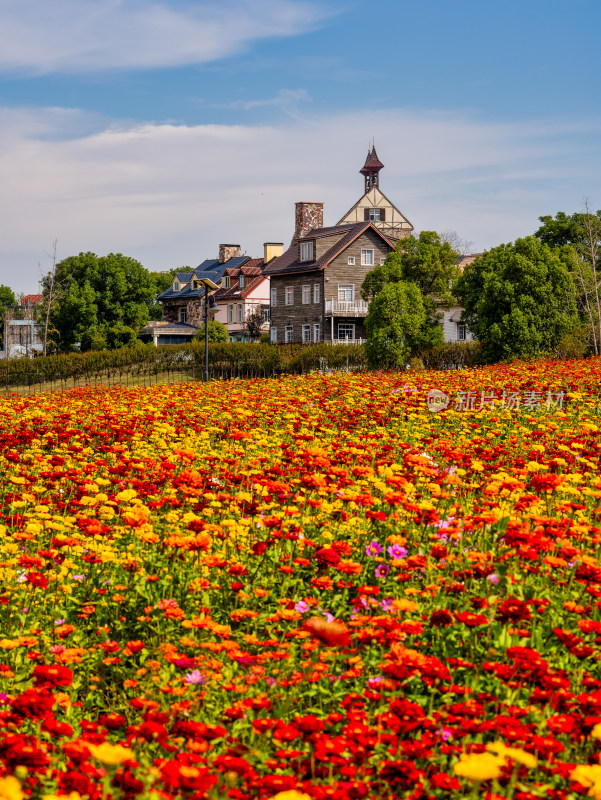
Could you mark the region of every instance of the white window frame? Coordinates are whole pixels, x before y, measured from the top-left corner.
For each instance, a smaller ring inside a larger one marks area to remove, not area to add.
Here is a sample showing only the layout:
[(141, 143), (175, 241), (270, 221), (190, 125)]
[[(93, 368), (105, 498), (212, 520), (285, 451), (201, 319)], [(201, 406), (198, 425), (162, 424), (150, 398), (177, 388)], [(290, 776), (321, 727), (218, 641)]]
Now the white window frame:
[(457, 323), (457, 341), (467, 341), (467, 328), (465, 324), (461, 323)]
[(311, 342), (311, 324), (302, 324), (302, 343), (307, 344)]
[(348, 256), (347, 263), (350, 266), (355, 266), (355, 256)]
[(241, 288), (245, 288), (245, 277), (244, 275), (240, 275), (239, 280), (239, 287)]
[(314, 241), (309, 241), (307, 242), (300, 242), (299, 249), (299, 259), (301, 262), (305, 262), (314, 260)]
[(338, 302), (354, 302), (355, 298), (355, 289), (354, 284), (338, 284)]
[(180, 290), (180, 284), (179, 280), (174, 280), (173, 285), (173, 289), (174, 291), (179, 292)]
[(285, 305), (289, 306), (294, 304), (294, 286), (286, 286), (285, 289)]
[(292, 324), (286, 324), (285, 329), (285, 333), (284, 342), (287, 343), (291, 343), (293, 340), (294, 329)]
[(361, 266), (369, 266), (374, 267), (374, 249), (366, 248), (361, 248)]
[(315, 342), (319, 342), (320, 340), (321, 334), (320, 325), (319, 323), (315, 323), (314, 325), (313, 323), (313, 341)]
[(185, 307), (180, 307), (178, 310), (178, 321), (183, 324), (187, 323), (187, 308)]
[(229, 289), (230, 287), (230, 276), (228, 275), (223, 276), (224, 288)]
[(320, 291), (321, 287), (320, 284), (314, 284), (313, 287), (313, 302), (316, 303), (320, 303), (320, 297), (321, 293)]
[(277, 327), (273, 325), (270, 329), (270, 342), (273, 343), (277, 343)]
[(379, 262), (381, 267), (382, 266), (385, 264), (386, 257), (384, 256), (380, 256)]
[(311, 304), (311, 285), (302, 285), (302, 304)]
[(243, 308), (243, 304), (238, 304), (237, 307), (237, 321), (238, 323), (242, 323), (244, 319)]
[(234, 319), (234, 306), (233, 304), (229, 304), (227, 308), (227, 315), (228, 323), (233, 323)]
[(369, 221), (381, 221), (381, 212), (379, 208), (370, 208), (369, 211)]
[(270, 296), (271, 302), (271, 306), (273, 307), (277, 307), (277, 288), (271, 288)]
[[(355, 324), (353, 323), (339, 322), (337, 330), (338, 337), (337, 335), (338, 340), (342, 340), (346, 339), (355, 340)], [(341, 328), (350, 328), (352, 333), (352, 337), (345, 336), (341, 336)]]

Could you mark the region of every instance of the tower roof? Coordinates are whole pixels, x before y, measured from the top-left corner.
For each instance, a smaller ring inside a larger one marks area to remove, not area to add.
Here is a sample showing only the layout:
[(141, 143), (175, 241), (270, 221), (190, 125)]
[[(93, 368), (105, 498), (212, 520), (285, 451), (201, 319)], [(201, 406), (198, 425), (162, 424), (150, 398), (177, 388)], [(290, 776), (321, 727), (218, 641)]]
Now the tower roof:
[(375, 148), (375, 144), (368, 150), (368, 154), (364, 165), (360, 171), (364, 176), (377, 174), (384, 166), (378, 157)]

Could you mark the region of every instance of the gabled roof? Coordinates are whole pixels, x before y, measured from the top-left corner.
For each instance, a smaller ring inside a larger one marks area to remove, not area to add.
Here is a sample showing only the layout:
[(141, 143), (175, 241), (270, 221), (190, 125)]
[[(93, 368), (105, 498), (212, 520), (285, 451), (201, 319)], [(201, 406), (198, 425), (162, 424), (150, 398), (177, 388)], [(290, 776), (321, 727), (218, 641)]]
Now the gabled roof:
[[(411, 230), (413, 230), (413, 225), (408, 219), (389, 199), (382, 191), (379, 187), (371, 187), (368, 191), (364, 193), (354, 205), (345, 213), (341, 219), (342, 220), (349, 216), (361, 203), (366, 196), (371, 192), (378, 192), (390, 207), (391, 207), (411, 226)], [(338, 227), (342, 227), (342, 223), (339, 223)], [(381, 206), (383, 204), (379, 204), (376, 208)]]
[[(214, 297), (217, 302), (223, 302), (236, 299), (240, 300), (245, 298), (266, 279), (263, 270), (264, 258), (258, 258), (256, 259), (248, 259), (244, 265), (237, 269), (228, 270), (231, 281), (236, 283), (228, 288), (223, 287), (214, 293)], [(239, 282), (240, 276), (245, 276), (245, 286), (240, 289)]]
[[(292, 244), (284, 254), (271, 262), (264, 270), (266, 275), (273, 275), (321, 271), (335, 258), (339, 255), (362, 234), (371, 229), (394, 250), (396, 242), (386, 236), (376, 227), (370, 221), (366, 222), (316, 229)], [(298, 258), (298, 244), (303, 241), (310, 241), (314, 239), (336, 234), (345, 233), (325, 253), (313, 262), (301, 262)]]

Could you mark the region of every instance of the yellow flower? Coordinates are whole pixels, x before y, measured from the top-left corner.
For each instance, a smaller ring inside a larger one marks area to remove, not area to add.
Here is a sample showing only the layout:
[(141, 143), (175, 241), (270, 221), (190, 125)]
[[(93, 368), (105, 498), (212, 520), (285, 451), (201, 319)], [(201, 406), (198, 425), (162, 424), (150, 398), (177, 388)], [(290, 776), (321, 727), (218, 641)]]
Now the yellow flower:
[(279, 793), (271, 798), (271, 800), (311, 800), (310, 796), (304, 793), (300, 792), (296, 790), (286, 790)]
[(499, 777), (501, 773), (501, 769), (506, 763), (505, 759), (487, 752), (484, 753), (462, 754), (459, 761), (454, 765), (453, 770), (456, 775), (475, 781), (483, 781), (493, 779)]
[(118, 765), (134, 758), (133, 752), (128, 748), (118, 745), (113, 745), (104, 741), (101, 745), (96, 745), (88, 743), (87, 745), (93, 758), (107, 765)]
[(519, 748), (507, 747), (503, 742), (497, 742), (487, 745), (487, 751), (491, 752), (498, 756), (508, 758), (528, 768), (535, 768), (538, 763), (536, 757), (524, 750)]
[(0, 779), (0, 800), (23, 800), (24, 795), (22, 791), (20, 782), (14, 776), (10, 776)]
[(601, 723), (597, 723), (593, 728), (591, 732), (591, 736), (596, 739), (601, 739)]
[(577, 782), (590, 789), (588, 795), (595, 798), (601, 798), (601, 765), (579, 765), (570, 773), (570, 780)]

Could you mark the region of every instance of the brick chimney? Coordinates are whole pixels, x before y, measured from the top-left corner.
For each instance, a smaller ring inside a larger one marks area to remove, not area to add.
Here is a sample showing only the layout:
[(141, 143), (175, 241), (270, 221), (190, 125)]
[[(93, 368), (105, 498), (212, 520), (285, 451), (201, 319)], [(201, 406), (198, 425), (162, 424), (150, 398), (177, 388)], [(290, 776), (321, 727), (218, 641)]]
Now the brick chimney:
[(231, 258), (235, 258), (241, 255), (240, 251), (241, 249), (239, 244), (219, 244), (219, 263), (222, 264)]
[(307, 235), (312, 229), (323, 227), (323, 202), (297, 202), (295, 205), (295, 229), (293, 239), (293, 243), (299, 239)]

